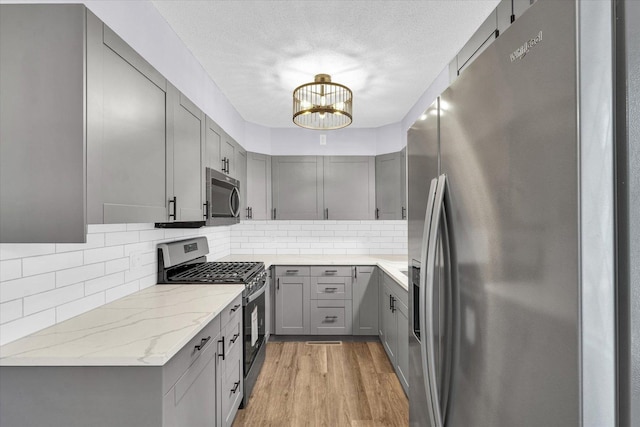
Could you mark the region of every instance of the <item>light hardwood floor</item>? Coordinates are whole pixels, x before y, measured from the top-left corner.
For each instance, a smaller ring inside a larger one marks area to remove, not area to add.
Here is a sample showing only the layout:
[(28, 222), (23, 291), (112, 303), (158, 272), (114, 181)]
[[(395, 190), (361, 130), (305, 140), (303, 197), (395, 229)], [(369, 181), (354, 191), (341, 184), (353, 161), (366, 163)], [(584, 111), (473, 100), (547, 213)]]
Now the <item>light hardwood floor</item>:
[(408, 401), (381, 344), (377, 342), (344, 342), (340, 345), (308, 345), (304, 342), (268, 342), (266, 352), (266, 359), (252, 394), (248, 407), (239, 411), (232, 427), (251, 426), (350, 426), (354, 427), (375, 426), (408, 426)]

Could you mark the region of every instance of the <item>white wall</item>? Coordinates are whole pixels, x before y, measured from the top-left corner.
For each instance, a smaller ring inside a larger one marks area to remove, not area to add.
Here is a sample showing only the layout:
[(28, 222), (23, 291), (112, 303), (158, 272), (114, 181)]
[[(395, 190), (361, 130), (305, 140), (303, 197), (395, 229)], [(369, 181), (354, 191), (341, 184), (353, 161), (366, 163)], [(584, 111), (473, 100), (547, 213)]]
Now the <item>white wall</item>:
[(89, 225), (86, 244), (0, 244), (0, 345), (4, 344), (82, 313), (157, 283), (157, 244), (195, 236), (207, 236), (210, 249), (209, 260), (214, 260), (230, 254), (230, 227), (208, 227), (197, 229), (155, 229), (153, 224), (114, 224), (110, 225)]
[(380, 254), (407, 255), (407, 221), (335, 221), (327, 220), (311, 221), (276, 220), (278, 221), (245, 221), (231, 228), (231, 254), (293, 254), (297, 255), (314, 254), (339, 255), (375, 255)]

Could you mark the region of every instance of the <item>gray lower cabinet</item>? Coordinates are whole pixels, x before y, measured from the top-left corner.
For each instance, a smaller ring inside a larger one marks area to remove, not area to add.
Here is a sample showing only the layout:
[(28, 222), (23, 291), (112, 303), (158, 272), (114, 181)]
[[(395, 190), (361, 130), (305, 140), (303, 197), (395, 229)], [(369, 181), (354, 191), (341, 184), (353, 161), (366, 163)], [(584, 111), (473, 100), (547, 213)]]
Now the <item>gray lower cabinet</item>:
[(311, 300), (310, 312), (311, 320), (311, 335), (352, 335), (352, 305), (351, 300), (337, 299), (319, 300)]
[(379, 319), (378, 313), (379, 301), (378, 278), (377, 268), (374, 266), (354, 266), (354, 279), (352, 288), (353, 300), (353, 335), (379, 335), (378, 325)]
[(186, 344), (163, 366), (0, 366), (0, 399), (2, 406), (0, 413), (0, 426), (7, 427), (39, 426), (56, 427), (101, 427), (124, 426), (149, 427), (202, 427), (231, 426), (243, 395), (242, 311), (241, 297), (238, 297)]
[(394, 220), (402, 218), (402, 203), (401, 154), (401, 152), (376, 156), (375, 174), (376, 212), (376, 219), (385, 220)]
[(333, 220), (351, 220), (374, 219), (375, 211), (375, 158), (368, 156), (330, 156), (324, 158), (324, 186), (323, 191), (325, 212), (323, 218)]
[(247, 183), (246, 187), (247, 203), (248, 210), (246, 214), (250, 219), (265, 220), (271, 219), (272, 184), (271, 156), (249, 152), (247, 155)]
[(380, 300), (380, 325), (379, 329), (380, 339), (405, 392), (408, 393), (408, 362), (409, 340), (408, 301), (408, 292), (386, 274), (381, 271)]
[(273, 156), (272, 161), (272, 175), (273, 219), (298, 219), (302, 220), (309, 219), (324, 219), (323, 186), (323, 157), (317, 156)]
[(149, 64), (92, 13), (87, 12), (87, 76), (88, 86), (87, 109), (87, 214), (89, 223), (153, 222), (167, 220), (166, 125), (167, 85), (166, 79)]
[(86, 96), (85, 71), (86, 9), (81, 5), (27, 5), (1, 4), (0, 12), (0, 243), (52, 243), (85, 242), (86, 235), (85, 200), (85, 154), (86, 146), (84, 117)]
[(168, 84), (167, 121), (167, 154), (166, 158), (168, 206), (169, 220), (182, 221), (198, 221), (203, 220), (203, 204), (205, 199), (204, 172), (203, 164), (205, 137), (205, 115), (188, 98), (172, 86)]
[(276, 274), (276, 283), (275, 298), (276, 302), (275, 331), (277, 335), (310, 335), (310, 286), (309, 267), (291, 266), (292, 267), (279, 266), (275, 268)]

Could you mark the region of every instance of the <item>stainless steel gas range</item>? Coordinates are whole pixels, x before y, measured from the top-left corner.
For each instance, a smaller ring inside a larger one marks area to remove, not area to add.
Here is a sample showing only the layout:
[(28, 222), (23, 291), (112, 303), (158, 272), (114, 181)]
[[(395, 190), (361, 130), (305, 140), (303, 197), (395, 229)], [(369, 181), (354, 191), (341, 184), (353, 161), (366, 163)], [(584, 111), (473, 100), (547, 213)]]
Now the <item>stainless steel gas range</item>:
[(243, 342), (244, 364), (244, 395), (241, 407), (246, 406), (264, 361), (265, 355), (265, 307), (267, 283), (267, 274), (263, 262), (206, 262), (206, 256), (209, 252), (208, 243), (205, 237), (158, 244), (158, 284), (200, 284), (205, 285), (228, 284), (244, 284), (245, 288), (243, 292), (243, 324), (244, 332)]

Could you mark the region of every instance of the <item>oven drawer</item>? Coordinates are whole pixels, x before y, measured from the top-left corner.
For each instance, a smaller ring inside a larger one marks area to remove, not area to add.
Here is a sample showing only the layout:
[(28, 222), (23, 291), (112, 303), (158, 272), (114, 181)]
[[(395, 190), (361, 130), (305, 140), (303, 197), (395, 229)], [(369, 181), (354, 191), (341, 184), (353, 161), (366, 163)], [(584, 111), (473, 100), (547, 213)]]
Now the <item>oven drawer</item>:
[[(167, 393), (176, 382), (191, 365), (200, 357), (204, 350), (213, 347), (211, 350), (216, 351), (215, 349), (218, 344), (219, 336), (221, 331), (220, 320), (220, 316), (217, 316), (208, 324), (164, 365), (163, 370), (163, 394)], [(196, 349), (196, 346), (200, 346), (200, 350)]]
[(332, 276), (349, 277), (353, 276), (353, 267), (349, 266), (312, 266), (311, 269), (311, 276), (319, 277), (326, 276)]
[(326, 300), (330, 299), (341, 300), (345, 299), (350, 300), (352, 299), (352, 281), (351, 277), (311, 277), (311, 299), (319, 299)]
[(307, 266), (276, 266), (276, 276), (310, 276), (310, 268)]
[(222, 327), (224, 329), (231, 319), (236, 315), (241, 315), (242, 311), (242, 296), (238, 296), (235, 300), (228, 305), (221, 313), (220, 318), (220, 322)]
[(311, 335), (352, 335), (352, 304), (351, 300), (312, 300), (310, 312), (311, 320)]

